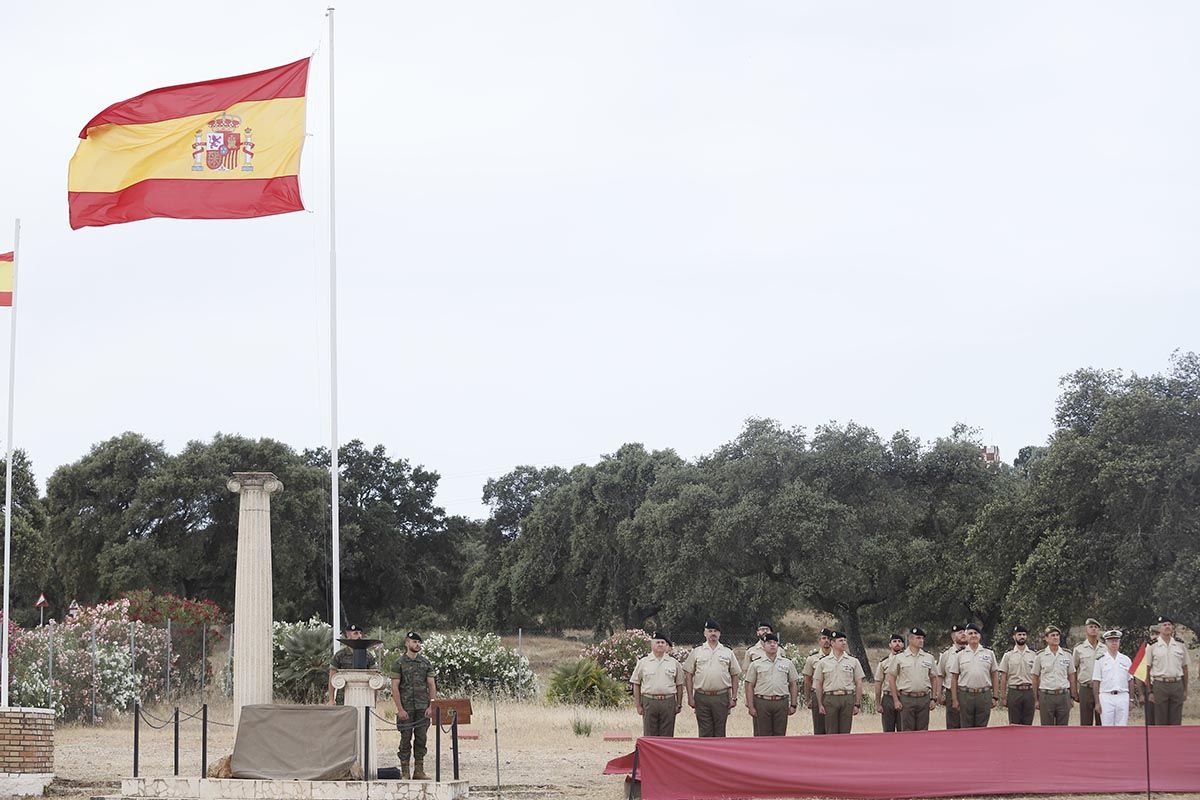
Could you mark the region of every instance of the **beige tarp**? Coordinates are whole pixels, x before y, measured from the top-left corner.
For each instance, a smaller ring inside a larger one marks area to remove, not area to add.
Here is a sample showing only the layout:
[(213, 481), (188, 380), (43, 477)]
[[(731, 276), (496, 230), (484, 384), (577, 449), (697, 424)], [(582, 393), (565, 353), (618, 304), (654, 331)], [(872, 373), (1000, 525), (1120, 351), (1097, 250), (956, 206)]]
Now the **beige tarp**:
[(358, 713), (355, 708), (342, 706), (283, 705), (259, 704), (242, 707), (231, 763), (232, 777), (246, 779), (274, 779), (325, 780), (345, 777), (354, 763), (360, 758), (357, 746)]

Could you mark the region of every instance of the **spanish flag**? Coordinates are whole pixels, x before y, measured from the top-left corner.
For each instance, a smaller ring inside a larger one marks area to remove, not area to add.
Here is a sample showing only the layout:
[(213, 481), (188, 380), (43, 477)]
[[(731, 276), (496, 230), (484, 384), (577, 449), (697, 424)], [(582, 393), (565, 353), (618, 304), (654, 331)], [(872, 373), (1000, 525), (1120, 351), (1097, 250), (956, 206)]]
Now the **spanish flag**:
[(305, 100), (309, 61), (308, 57), (287, 65), (250, 74), (153, 90), (109, 106), (85, 125), (69, 168), (68, 195), (71, 228), (100, 226), (157, 217), (185, 219), (224, 219), (256, 217), (303, 210), (297, 178), (305, 132)]
[(1148, 674), (1148, 665), (1145, 658), (1147, 649), (1147, 644), (1143, 642), (1131, 663), (1129, 670), (1130, 675), (1144, 684), (1147, 684)]
[(11, 307), (13, 304), (13, 282), (14, 252), (0, 253), (0, 307)]

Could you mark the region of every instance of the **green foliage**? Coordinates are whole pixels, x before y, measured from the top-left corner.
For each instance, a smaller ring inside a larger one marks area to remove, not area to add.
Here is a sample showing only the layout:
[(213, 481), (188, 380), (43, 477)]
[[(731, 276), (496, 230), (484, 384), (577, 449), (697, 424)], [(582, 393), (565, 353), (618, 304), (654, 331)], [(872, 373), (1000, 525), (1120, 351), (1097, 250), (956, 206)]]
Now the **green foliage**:
[(582, 717), (576, 716), (572, 721), (572, 729), (575, 736), (590, 737), (593, 731), (593, 721)]
[(331, 627), (316, 617), (305, 622), (293, 623), (275, 622), (273, 628), (273, 654), (274, 688), (277, 697), (295, 703), (322, 703), (327, 695), (329, 670), (331, 665), (333, 634)]
[(626, 696), (625, 686), (609, 675), (594, 659), (582, 658), (575, 661), (559, 664), (554, 670), (548, 682), (547, 699), (553, 702), (601, 707), (614, 707), (622, 703)]

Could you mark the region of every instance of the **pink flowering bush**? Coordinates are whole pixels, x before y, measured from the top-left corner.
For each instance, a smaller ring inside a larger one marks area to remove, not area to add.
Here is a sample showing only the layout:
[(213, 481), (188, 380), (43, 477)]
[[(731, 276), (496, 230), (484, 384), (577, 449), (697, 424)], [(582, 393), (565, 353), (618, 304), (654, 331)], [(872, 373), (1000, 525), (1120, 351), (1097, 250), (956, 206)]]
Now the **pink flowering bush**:
[[(61, 719), (90, 721), (94, 702), (98, 719), (113, 711), (131, 710), (134, 702), (150, 703), (163, 699), (166, 682), (167, 637), (165, 629), (129, 619), (129, 600), (124, 599), (79, 609), (66, 620), (27, 630), (11, 627), (11, 704), (15, 706), (53, 707)], [(180, 680), (179, 656), (172, 655), (172, 687)]]
[[(586, 659), (592, 659), (610, 676), (623, 683), (628, 683), (638, 660), (651, 652), (651, 635), (642, 629), (630, 629), (616, 633), (597, 644), (584, 647), (580, 655)], [(684, 648), (672, 648), (669, 653), (681, 662), (686, 659), (689, 650)]]

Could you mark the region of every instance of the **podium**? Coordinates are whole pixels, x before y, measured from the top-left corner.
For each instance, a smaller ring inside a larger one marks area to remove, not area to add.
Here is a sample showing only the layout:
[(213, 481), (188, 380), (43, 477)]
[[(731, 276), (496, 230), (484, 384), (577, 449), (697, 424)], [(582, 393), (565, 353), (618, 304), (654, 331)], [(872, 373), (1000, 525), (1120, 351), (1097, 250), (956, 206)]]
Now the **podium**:
[[(334, 688), (344, 690), (344, 706), (355, 708), (358, 715), (357, 736), (358, 752), (360, 756), (365, 752), (364, 731), (368, 721), (368, 713), (375, 709), (378, 691), (388, 685), (388, 680), (379, 670), (371, 669), (336, 670), (331, 679)], [(368, 780), (373, 780), (377, 777), (378, 765), (377, 753), (372, 746), (369, 761), (369, 774), (364, 777)]]

